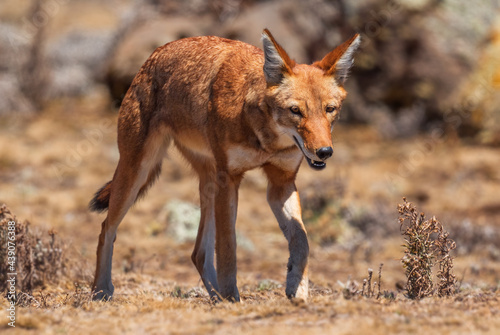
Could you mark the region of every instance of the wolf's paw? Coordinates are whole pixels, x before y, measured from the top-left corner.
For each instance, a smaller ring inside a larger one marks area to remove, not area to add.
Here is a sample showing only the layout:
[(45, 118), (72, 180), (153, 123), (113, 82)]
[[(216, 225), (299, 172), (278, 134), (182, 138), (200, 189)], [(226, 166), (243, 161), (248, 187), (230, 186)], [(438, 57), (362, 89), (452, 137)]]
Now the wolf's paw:
[[(306, 277), (299, 281), (297, 280), (287, 280), (286, 296), (290, 299), (292, 303), (297, 304), (303, 303), (307, 303), (308, 297), (308, 278)], [(291, 277), (287, 279), (292, 279)]]

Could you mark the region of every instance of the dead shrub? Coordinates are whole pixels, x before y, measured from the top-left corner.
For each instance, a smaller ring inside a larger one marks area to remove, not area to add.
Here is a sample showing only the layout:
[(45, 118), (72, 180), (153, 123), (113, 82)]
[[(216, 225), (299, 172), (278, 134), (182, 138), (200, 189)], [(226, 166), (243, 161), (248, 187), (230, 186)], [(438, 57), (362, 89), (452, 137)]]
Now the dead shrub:
[(439, 280), (437, 291), (439, 296), (449, 296), (455, 294), (455, 290), (456, 276), (452, 273), (453, 265), (453, 258), (449, 255), (450, 251), (456, 248), (456, 244), (454, 240), (448, 239), (449, 233), (441, 229), (439, 233), (438, 237), (435, 243), (438, 252), (439, 258), (439, 270), (437, 276)]
[(8, 222), (15, 221), (15, 247), (16, 255), (15, 266), (18, 277), (17, 289), (22, 292), (31, 293), (35, 288), (44, 286), (49, 283), (57, 283), (61, 277), (65, 272), (67, 260), (64, 253), (65, 247), (61, 240), (58, 238), (56, 232), (51, 230), (44, 234), (37, 234), (30, 230), (30, 224), (28, 221), (20, 222), (5, 204), (0, 207), (0, 259), (3, 259), (0, 263), (0, 289), (3, 293), (7, 287), (7, 273), (14, 272), (9, 270), (10, 264), (6, 262), (8, 253), (7, 247), (8, 229)]
[(455, 277), (452, 273), (453, 262), (449, 252), (455, 248), (455, 241), (448, 239), (448, 232), (444, 230), (442, 225), (434, 216), (426, 221), (424, 213), (419, 213), (414, 205), (403, 198), (403, 204), (398, 204), (399, 220), (400, 228), (405, 241), (404, 245), (405, 249), (403, 258), (401, 260), (405, 269), (407, 280), (406, 286), (407, 296), (412, 299), (420, 299), (431, 295), (435, 292), (432, 275), (432, 271), (437, 259), (439, 264), (438, 278), (440, 281), (437, 288), (437, 292), (439, 296), (450, 295), (454, 293)]

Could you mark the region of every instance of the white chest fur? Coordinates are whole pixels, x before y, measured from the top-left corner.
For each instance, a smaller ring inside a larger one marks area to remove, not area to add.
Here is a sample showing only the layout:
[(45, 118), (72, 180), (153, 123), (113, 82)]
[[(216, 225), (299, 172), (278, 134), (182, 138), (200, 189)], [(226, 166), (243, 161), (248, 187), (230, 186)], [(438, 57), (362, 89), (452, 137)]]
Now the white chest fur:
[(228, 167), (231, 172), (238, 173), (242, 173), (260, 166), (266, 163), (270, 163), (279, 167), (287, 171), (295, 171), (302, 158), (302, 154), (298, 148), (291, 147), (290, 149), (281, 151), (271, 154), (263, 151), (241, 146), (232, 146), (227, 151)]
[(250, 170), (264, 164), (270, 155), (262, 151), (257, 150), (246, 147), (240, 146), (231, 146), (227, 151), (228, 167), (231, 172), (240, 173)]

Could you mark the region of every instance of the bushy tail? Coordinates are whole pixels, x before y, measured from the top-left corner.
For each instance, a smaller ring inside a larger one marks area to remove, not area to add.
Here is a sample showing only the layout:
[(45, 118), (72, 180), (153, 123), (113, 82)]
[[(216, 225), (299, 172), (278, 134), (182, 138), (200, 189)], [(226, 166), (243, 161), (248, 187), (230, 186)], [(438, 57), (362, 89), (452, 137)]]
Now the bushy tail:
[[(109, 181), (100, 189), (96, 192), (92, 200), (90, 201), (89, 206), (90, 211), (98, 212), (101, 213), (108, 210), (111, 192), (111, 187), (112, 181)], [(157, 179), (161, 171), (162, 165), (160, 161), (156, 166), (149, 171), (148, 177), (146, 182), (139, 190), (136, 197), (135, 201), (141, 198), (145, 195), (147, 191)]]
[(111, 181), (107, 183), (101, 188), (96, 192), (92, 200), (90, 201), (89, 206), (90, 211), (98, 212), (101, 213), (107, 210), (109, 206), (109, 202), (111, 191)]

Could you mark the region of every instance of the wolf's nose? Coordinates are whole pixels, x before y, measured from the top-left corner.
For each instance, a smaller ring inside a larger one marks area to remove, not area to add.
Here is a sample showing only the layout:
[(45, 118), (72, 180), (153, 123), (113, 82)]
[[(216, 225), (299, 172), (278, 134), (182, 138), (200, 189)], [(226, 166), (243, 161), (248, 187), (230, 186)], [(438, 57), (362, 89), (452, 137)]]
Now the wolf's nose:
[(331, 147), (323, 147), (319, 149), (316, 152), (317, 157), (322, 160), (325, 160), (331, 157), (333, 153), (333, 148)]

